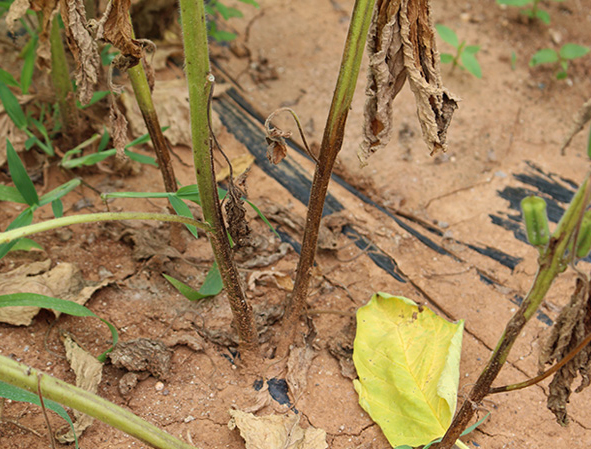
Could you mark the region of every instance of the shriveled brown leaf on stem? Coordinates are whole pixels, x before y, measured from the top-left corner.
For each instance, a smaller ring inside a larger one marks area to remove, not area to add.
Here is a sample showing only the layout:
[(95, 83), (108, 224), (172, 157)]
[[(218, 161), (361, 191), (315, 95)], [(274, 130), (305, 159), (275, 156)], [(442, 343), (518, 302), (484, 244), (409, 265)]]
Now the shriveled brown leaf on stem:
[(246, 218), (246, 211), (244, 205), (244, 201), (242, 198), (245, 194), (245, 181), (247, 172), (245, 172), (234, 182), (231, 178), (225, 207), (228, 225), (228, 231), (234, 243), (234, 246), (238, 248), (246, 244), (251, 231)]
[(51, 55), (50, 42), (49, 38), (53, 19), (57, 12), (58, 0), (33, 0), (30, 6), (34, 11), (42, 13), (42, 18), (41, 29), (39, 33), (39, 39), (37, 49), (37, 64), (40, 68), (49, 70), (51, 67)]
[(77, 67), (75, 74), (75, 78), (77, 87), (78, 99), (83, 104), (87, 104), (91, 100), (93, 93), (93, 86), (97, 83), (100, 64), (100, 58), (97, 44), (91, 33), (87, 22), (85, 6), (83, 0), (60, 0), (60, 10), (65, 29), (68, 45), (75, 59)]
[[(541, 352), (539, 359), (540, 371), (543, 371), (545, 364), (550, 364), (554, 361), (558, 362), (576, 348), (591, 331), (591, 302), (589, 281), (579, 278), (569, 304), (564, 307), (552, 330), (551, 334)], [(570, 361), (557, 372), (549, 386), (549, 392), (547, 406), (554, 414), (559, 424), (564, 425), (568, 424), (567, 404), (572, 393), (572, 385), (577, 376), (581, 375), (581, 385), (574, 391), (578, 393), (590, 385), (591, 359), (591, 345), (584, 348)]]
[(580, 132), (586, 124), (591, 121), (591, 98), (586, 101), (573, 118), (573, 122), (570, 130), (565, 138), (563, 143), (561, 147), (561, 154), (564, 155), (574, 136)]
[(432, 155), (446, 150), (446, 133), (454, 111), (457, 107), (457, 99), (443, 87), (440, 71), (439, 54), (436, 48), (434, 29), (430, 15), (430, 6), (428, 0), (378, 0), (370, 28), (368, 42), (369, 63), (368, 84), (366, 90), (365, 121), (363, 130), (364, 138), (359, 154), (360, 161), (365, 164), (368, 157), (389, 142), (393, 130), (392, 117), (392, 106), (394, 99), (407, 79), (415, 97), (418, 115), (425, 143)]

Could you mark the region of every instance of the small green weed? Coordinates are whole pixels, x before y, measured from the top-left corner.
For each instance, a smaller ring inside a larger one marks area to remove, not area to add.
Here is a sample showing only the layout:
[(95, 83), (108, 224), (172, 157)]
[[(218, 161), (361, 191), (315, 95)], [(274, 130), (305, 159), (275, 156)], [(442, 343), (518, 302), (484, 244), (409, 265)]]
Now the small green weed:
[[(531, 20), (536, 19), (540, 20), (546, 24), (550, 24), (550, 15), (547, 11), (540, 8), (539, 7), (540, 0), (496, 0), (498, 4), (522, 8), (520, 12), (526, 16)], [(557, 2), (561, 2), (565, 0), (552, 0)]]
[(559, 68), (556, 74), (556, 79), (565, 79), (568, 75), (568, 69), (569, 61), (583, 57), (590, 51), (589, 47), (579, 45), (571, 43), (565, 43), (558, 52), (556, 50), (548, 48), (542, 49), (536, 52), (531, 59), (529, 65), (533, 67), (544, 64), (556, 64)]
[(444, 25), (439, 24), (435, 26), (437, 31), (442, 40), (452, 46), (456, 49), (456, 54), (444, 53), (440, 55), (442, 63), (448, 64), (452, 64), (452, 70), (456, 67), (460, 67), (460, 69), (464, 69), (479, 79), (482, 78), (482, 71), (479, 63), (476, 57), (476, 53), (480, 50), (480, 46), (466, 45), (466, 41), (460, 42), (456, 33), (450, 28)]
[[(217, 0), (209, 0), (205, 2), (205, 10), (208, 16), (212, 19), (220, 15), (224, 20), (228, 20), (232, 18), (240, 18), (244, 16), (241, 11), (233, 7), (229, 7)], [(228, 31), (218, 29), (215, 21), (211, 20), (208, 23), (208, 35), (218, 42), (232, 41), (236, 38), (236, 34)], [(240, 2), (254, 6), (255, 8), (259, 8), (259, 4), (254, 0), (239, 0)]]

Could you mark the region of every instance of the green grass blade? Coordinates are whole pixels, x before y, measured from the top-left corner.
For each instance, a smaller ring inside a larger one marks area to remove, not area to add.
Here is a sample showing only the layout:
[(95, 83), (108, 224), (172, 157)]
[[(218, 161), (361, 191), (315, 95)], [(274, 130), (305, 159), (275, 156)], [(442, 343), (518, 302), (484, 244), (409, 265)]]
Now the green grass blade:
[(148, 156), (133, 152), (129, 150), (125, 150), (125, 154), (132, 160), (139, 162), (143, 164), (151, 165), (157, 167), (158, 167), (158, 165), (154, 157)]
[[(30, 225), (32, 223), (33, 215), (33, 210), (29, 207), (26, 209), (10, 223), (6, 230), (7, 231), (21, 227)], [(17, 243), (19, 239), (5, 243), (0, 244), (0, 259), (4, 257)]]
[[(173, 208), (178, 215), (190, 218), (194, 218), (189, 208), (185, 202), (179, 198), (173, 195), (169, 195), (168, 198)], [(193, 234), (195, 238), (198, 238), (198, 235), (196, 227), (191, 225), (185, 224), (188, 230)]]
[[(1, 381), (0, 382), (0, 397), (12, 400), (12, 401), (25, 402), (40, 406), (40, 400), (38, 395), (6, 383)], [(71, 428), (74, 435), (76, 449), (79, 449), (77, 436), (72, 421), (64, 408), (59, 404), (51, 400), (45, 398), (43, 400), (45, 407), (51, 410), (67, 421)]]
[(178, 189), (178, 190), (175, 194), (176, 197), (186, 200), (189, 200), (201, 206), (201, 200), (199, 191), (197, 185), (193, 185), (185, 186)]
[(0, 100), (4, 106), (5, 110), (9, 117), (20, 130), (26, 129), (27, 125), (27, 120), (18, 100), (14, 94), (10, 90), (6, 84), (0, 82)]
[(73, 190), (81, 184), (81, 179), (75, 178), (59, 186), (41, 197), (39, 205), (42, 206), (53, 202), (61, 198)]
[(36, 50), (38, 41), (38, 37), (35, 36), (28, 42), (23, 53), (24, 57), (24, 62), (20, 77), (21, 89), (22, 94), (28, 94), (29, 88), (32, 82), (35, 65), (36, 55)]
[(517, 7), (523, 7), (531, 3), (532, 3), (533, 0), (496, 0), (497, 4), (498, 4)]
[(257, 206), (248, 200), (244, 199), (253, 209), (263, 221), (270, 229), (276, 236), (280, 238), (279, 234), (277, 232), (273, 226), (264, 215)]
[(6, 145), (6, 152), (10, 175), (17, 189), (29, 206), (39, 205), (39, 198), (32, 181), (27, 173), (25, 168), (9, 140), (7, 138)]
[(112, 347), (96, 358), (103, 363), (106, 359), (106, 354), (112, 351), (117, 343), (118, 339), (118, 334), (116, 329), (112, 324), (96, 315), (86, 307), (71, 301), (64, 300), (43, 295), (31, 293), (13, 293), (15, 294), (0, 295), (0, 307), (25, 306), (31, 306), (54, 310), (74, 316), (83, 317), (93, 317), (98, 318), (107, 325), (111, 333), (113, 341)]
[(43, 250), (42, 246), (36, 242), (30, 239), (26, 238), (20, 238), (16, 243), (10, 250), (11, 251), (29, 251), (33, 249), (36, 249)]
[(94, 153), (77, 158), (75, 158), (68, 160), (63, 160), (60, 163), (61, 166), (67, 169), (71, 169), (80, 167), (85, 166), (90, 166), (102, 161), (112, 156), (116, 155), (116, 149), (111, 149), (98, 153)]
[(63, 204), (61, 200), (62, 199), (57, 199), (53, 201), (52, 201), (51, 205), (53, 213), (55, 218), (59, 218), (63, 216)]
[(24, 204), (28, 204), (16, 188), (11, 186), (0, 184), (0, 201), (6, 201), (19, 203)]
[(222, 290), (223, 286), (222, 278), (216, 263), (214, 263), (210, 269), (199, 291), (196, 290), (184, 283), (168, 275), (164, 274), (163, 275), (181, 294), (191, 301), (196, 301), (219, 294)]
[(6, 71), (0, 68), (0, 82), (5, 84), (9, 86), (15, 87), (21, 89), (21, 85), (19, 83), (13, 76), (13, 75)]

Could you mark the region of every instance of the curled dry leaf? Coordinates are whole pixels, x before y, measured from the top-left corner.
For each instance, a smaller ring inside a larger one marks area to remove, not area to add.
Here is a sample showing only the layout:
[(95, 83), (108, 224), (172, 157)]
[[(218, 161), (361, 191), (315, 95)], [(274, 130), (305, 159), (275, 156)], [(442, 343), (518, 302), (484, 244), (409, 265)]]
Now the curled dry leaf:
[(429, 0), (402, 0), (394, 1), (378, 0), (370, 28), (368, 40), (368, 51), (370, 60), (366, 92), (367, 98), (365, 107), (364, 138), (359, 154), (360, 161), (365, 164), (368, 157), (389, 142), (392, 132), (392, 103), (407, 79), (415, 97), (418, 115), (424, 139), (432, 155), (446, 150), (446, 133), (454, 111), (457, 107), (457, 99), (442, 86), (439, 62), (439, 54), (436, 48), (434, 29), (430, 15)]
[[(62, 335), (67, 359), (76, 376), (76, 386), (92, 393), (96, 393), (102, 377), (102, 371), (103, 365), (93, 356), (75, 342), (68, 333)], [(73, 411), (75, 417), (74, 430), (79, 437), (91, 424), (95, 419), (76, 410)], [(57, 431), (57, 440), (64, 444), (74, 442), (75, 438), (71, 428), (67, 424), (65, 427)]]
[(11, 4), (5, 19), (9, 32), (14, 33), (17, 31), (17, 27), (19, 19), (25, 15), (30, 5), (30, 0), (16, 0)]
[[(541, 351), (539, 359), (540, 371), (543, 371), (544, 365), (560, 361), (579, 345), (585, 337), (591, 333), (591, 306), (590, 285), (578, 278), (576, 287), (569, 303), (562, 310), (545, 345)], [(578, 393), (590, 385), (591, 363), (591, 346), (588, 345), (570, 361), (557, 371), (549, 387), (547, 406), (554, 414), (559, 424), (564, 425), (568, 423), (567, 405), (572, 391), (572, 385), (578, 374), (581, 376), (581, 383), (574, 392)]]
[(93, 86), (97, 83), (100, 64), (100, 58), (97, 44), (90, 32), (86, 17), (86, 12), (83, 0), (60, 0), (60, 10), (67, 38), (67, 42), (76, 62), (77, 68), (75, 73), (75, 77), (79, 101), (83, 104), (89, 103), (93, 94)]
[(98, 23), (97, 32), (97, 38), (102, 39), (110, 43), (120, 51), (123, 58), (127, 60), (127, 66), (132, 67), (139, 63), (143, 55), (143, 47), (140, 41), (132, 38), (133, 34), (130, 18), (130, 14), (131, 0), (112, 0), (103, 17)]
[(251, 231), (246, 218), (246, 210), (244, 206), (244, 200), (241, 198), (245, 195), (245, 191), (244, 185), (246, 177), (246, 172), (237, 179), (235, 184), (231, 179), (228, 191), (225, 207), (228, 225), (228, 230), (236, 248), (245, 246)]
[(284, 138), (290, 138), (292, 134), (288, 132), (283, 131), (280, 129), (274, 127), (269, 129), (267, 133), (266, 140), (268, 145), (267, 152), (267, 157), (270, 162), (275, 165), (282, 161), (287, 155), (287, 145)]
[(588, 99), (583, 105), (577, 112), (573, 118), (573, 123), (561, 147), (561, 153), (564, 155), (567, 147), (569, 146), (574, 136), (583, 129), (583, 128), (591, 119), (591, 99)]
[(40, 12), (42, 16), (41, 29), (39, 33), (39, 39), (37, 49), (37, 64), (40, 68), (49, 70), (51, 67), (51, 51), (49, 38), (54, 17), (57, 14), (58, 0), (33, 0), (30, 6), (35, 12)]
[(326, 440), (326, 432), (321, 429), (317, 429), (311, 426), (305, 429), (299, 426), (300, 415), (273, 415), (257, 417), (250, 413), (246, 413), (239, 410), (229, 410), (231, 418), (227, 426), (232, 430), (238, 427), (246, 445), (246, 449), (275, 449), (279, 448), (300, 449), (324, 449), (328, 447)]
[(126, 118), (117, 105), (114, 99), (111, 102), (109, 115), (111, 127), (111, 133), (113, 140), (113, 144), (117, 151), (117, 157), (121, 158), (125, 158), (124, 149), (128, 141), (127, 136), (127, 127), (128, 123)]
[(136, 372), (148, 372), (157, 378), (164, 379), (168, 374), (170, 369), (172, 352), (162, 341), (145, 338), (140, 338), (124, 342), (119, 342), (115, 348), (108, 356), (114, 366), (119, 368), (123, 368), (129, 371)]

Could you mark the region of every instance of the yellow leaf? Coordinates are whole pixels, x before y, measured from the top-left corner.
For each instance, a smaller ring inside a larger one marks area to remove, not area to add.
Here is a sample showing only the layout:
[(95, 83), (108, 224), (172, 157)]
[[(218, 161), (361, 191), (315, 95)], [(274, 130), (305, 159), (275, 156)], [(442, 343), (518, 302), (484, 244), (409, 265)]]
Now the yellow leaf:
[(456, 406), (463, 325), (463, 321), (453, 324), (438, 316), (430, 310), (418, 305), (410, 299), (379, 293), (372, 297), (369, 303), (357, 311), (357, 332), (354, 344), (353, 360), (359, 376), (354, 382), (361, 406), (380, 427), (393, 447), (404, 445), (415, 447), (426, 444), (443, 435), (449, 426)]

